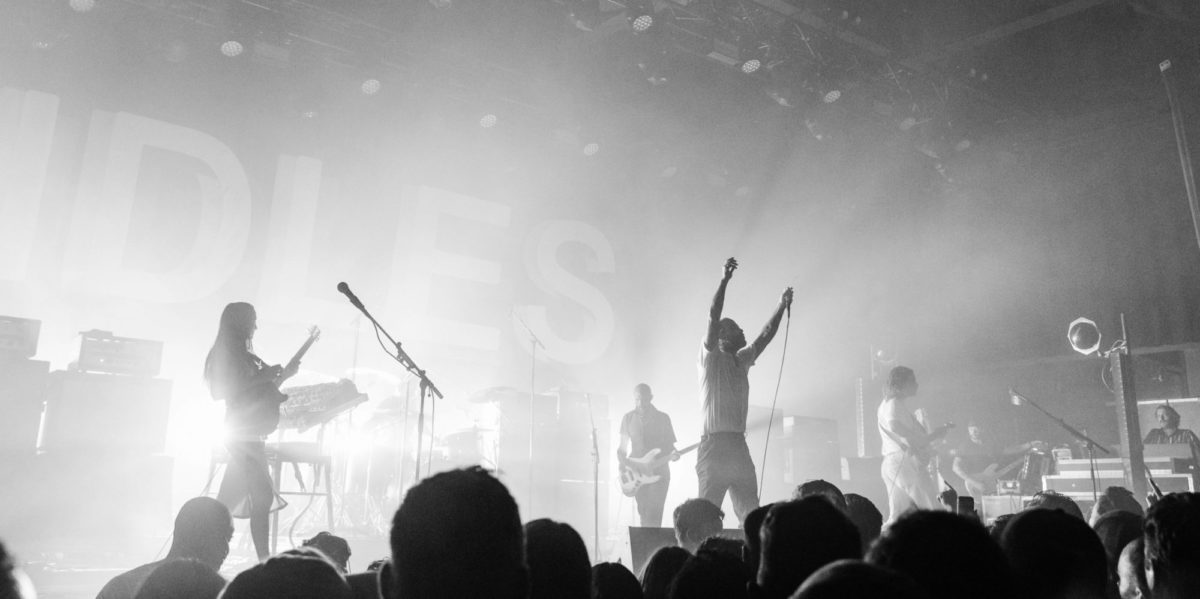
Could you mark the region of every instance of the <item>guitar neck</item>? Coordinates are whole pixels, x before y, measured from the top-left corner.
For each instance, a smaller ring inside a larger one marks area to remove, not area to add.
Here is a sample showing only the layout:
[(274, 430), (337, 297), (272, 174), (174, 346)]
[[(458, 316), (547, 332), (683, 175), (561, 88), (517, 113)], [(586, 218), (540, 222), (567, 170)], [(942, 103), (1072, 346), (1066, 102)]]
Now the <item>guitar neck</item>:
[(287, 365), (290, 369), (296, 367), (300, 362), (316, 340), (316, 336), (310, 336), (289, 361)]

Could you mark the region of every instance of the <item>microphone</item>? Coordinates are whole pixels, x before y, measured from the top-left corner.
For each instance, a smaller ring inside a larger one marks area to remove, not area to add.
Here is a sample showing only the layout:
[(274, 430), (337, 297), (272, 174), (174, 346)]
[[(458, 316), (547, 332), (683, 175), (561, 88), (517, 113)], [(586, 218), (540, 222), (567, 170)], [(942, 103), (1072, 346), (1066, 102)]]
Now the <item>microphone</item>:
[(356, 307), (361, 310), (364, 310), (364, 306), (361, 302), (351, 290), (345, 282), (339, 282), (336, 289), (341, 293), (346, 296), (349, 301)]
[(1012, 405), (1017, 406), (1021, 406), (1024, 402), (1024, 398), (1017, 392), (1013, 388), (1009, 388), (1009, 398)]

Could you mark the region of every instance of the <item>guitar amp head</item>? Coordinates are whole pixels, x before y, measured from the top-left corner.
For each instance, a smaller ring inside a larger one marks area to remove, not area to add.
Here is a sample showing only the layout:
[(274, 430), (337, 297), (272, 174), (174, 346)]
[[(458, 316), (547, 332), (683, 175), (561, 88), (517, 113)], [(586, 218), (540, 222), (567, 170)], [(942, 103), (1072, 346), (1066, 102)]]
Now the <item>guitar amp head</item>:
[(1020, 480), (997, 480), (997, 495), (1021, 495), (1021, 489)]
[(77, 367), (78, 371), (153, 377), (159, 373), (163, 346), (163, 342), (119, 337), (114, 336), (112, 332), (93, 330), (80, 333), (81, 343)]

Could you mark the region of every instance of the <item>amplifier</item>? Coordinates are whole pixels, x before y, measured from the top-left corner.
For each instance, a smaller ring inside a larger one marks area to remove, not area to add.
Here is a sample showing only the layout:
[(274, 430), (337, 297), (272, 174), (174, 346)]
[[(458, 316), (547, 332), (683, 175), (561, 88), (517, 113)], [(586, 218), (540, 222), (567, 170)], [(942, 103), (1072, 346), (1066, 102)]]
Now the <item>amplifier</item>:
[(61, 371), (50, 374), (39, 448), (42, 452), (74, 452), (87, 453), (122, 452), (146, 454), (162, 453), (165, 449), (171, 394), (171, 381), (162, 379)]
[[(1049, 475), (1042, 477), (1045, 490), (1053, 490), (1069, 496), (1091, 496), (1093, 489), (1090, 477)], [(1188, 474), (1155, 474), (1154, 479), (1164, 493), (1181, 492), (1194, 492), (1194, 484), (1192, 476)], [(1124, 476), (1102, 476), (1097, 472), (1096, 487), (1102, 493), (1108, 486), (1115, 486), (1126, 487)]]
[(0, 461), (5, 461), (16, 455), (33, 456), (36, 452), (39, 425), (41, 420), (47, 385), (49, 362), (22, 359), (12, 360), (0, 360), (0, 415)]
[(119, 337), (107, 331), (93, 330), (81, 333), (80, 355), (77, 363), (79, 371), (131, 375), (136, 375), (153, 377), (160, 371), (163, 342)]
[(31, 358), (36, 354), (40, 331), (40, 320), (34, 320), (0, 315), (0, 357)]

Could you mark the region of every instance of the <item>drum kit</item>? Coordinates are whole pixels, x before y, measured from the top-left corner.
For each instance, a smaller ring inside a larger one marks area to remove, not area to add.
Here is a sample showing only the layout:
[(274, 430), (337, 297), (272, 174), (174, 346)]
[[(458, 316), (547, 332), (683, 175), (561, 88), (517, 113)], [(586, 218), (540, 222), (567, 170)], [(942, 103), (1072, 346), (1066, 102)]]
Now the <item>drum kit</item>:
[[(352, 434), (359, 449), (350, 455), (348, 491), (366, 494), (375, 501), (386, 502), (390, 499), (398, 499), (405, 482), (411, 479), (416, 465), (416, 411), (405, 404), (403, 398), (393, 396), (379, 402)], [(465, 405), (451, 406), (451, 412), (437, 414), (437, 419), (463, 425), (426, 438), (421, 467), (422, 476), (460, 467), (480, 466), (494, 471), (499, 463), (499, 405), (514, 399), (526, 399), (529, 395), (507, 388), (492, 388), (470, 395)]]

